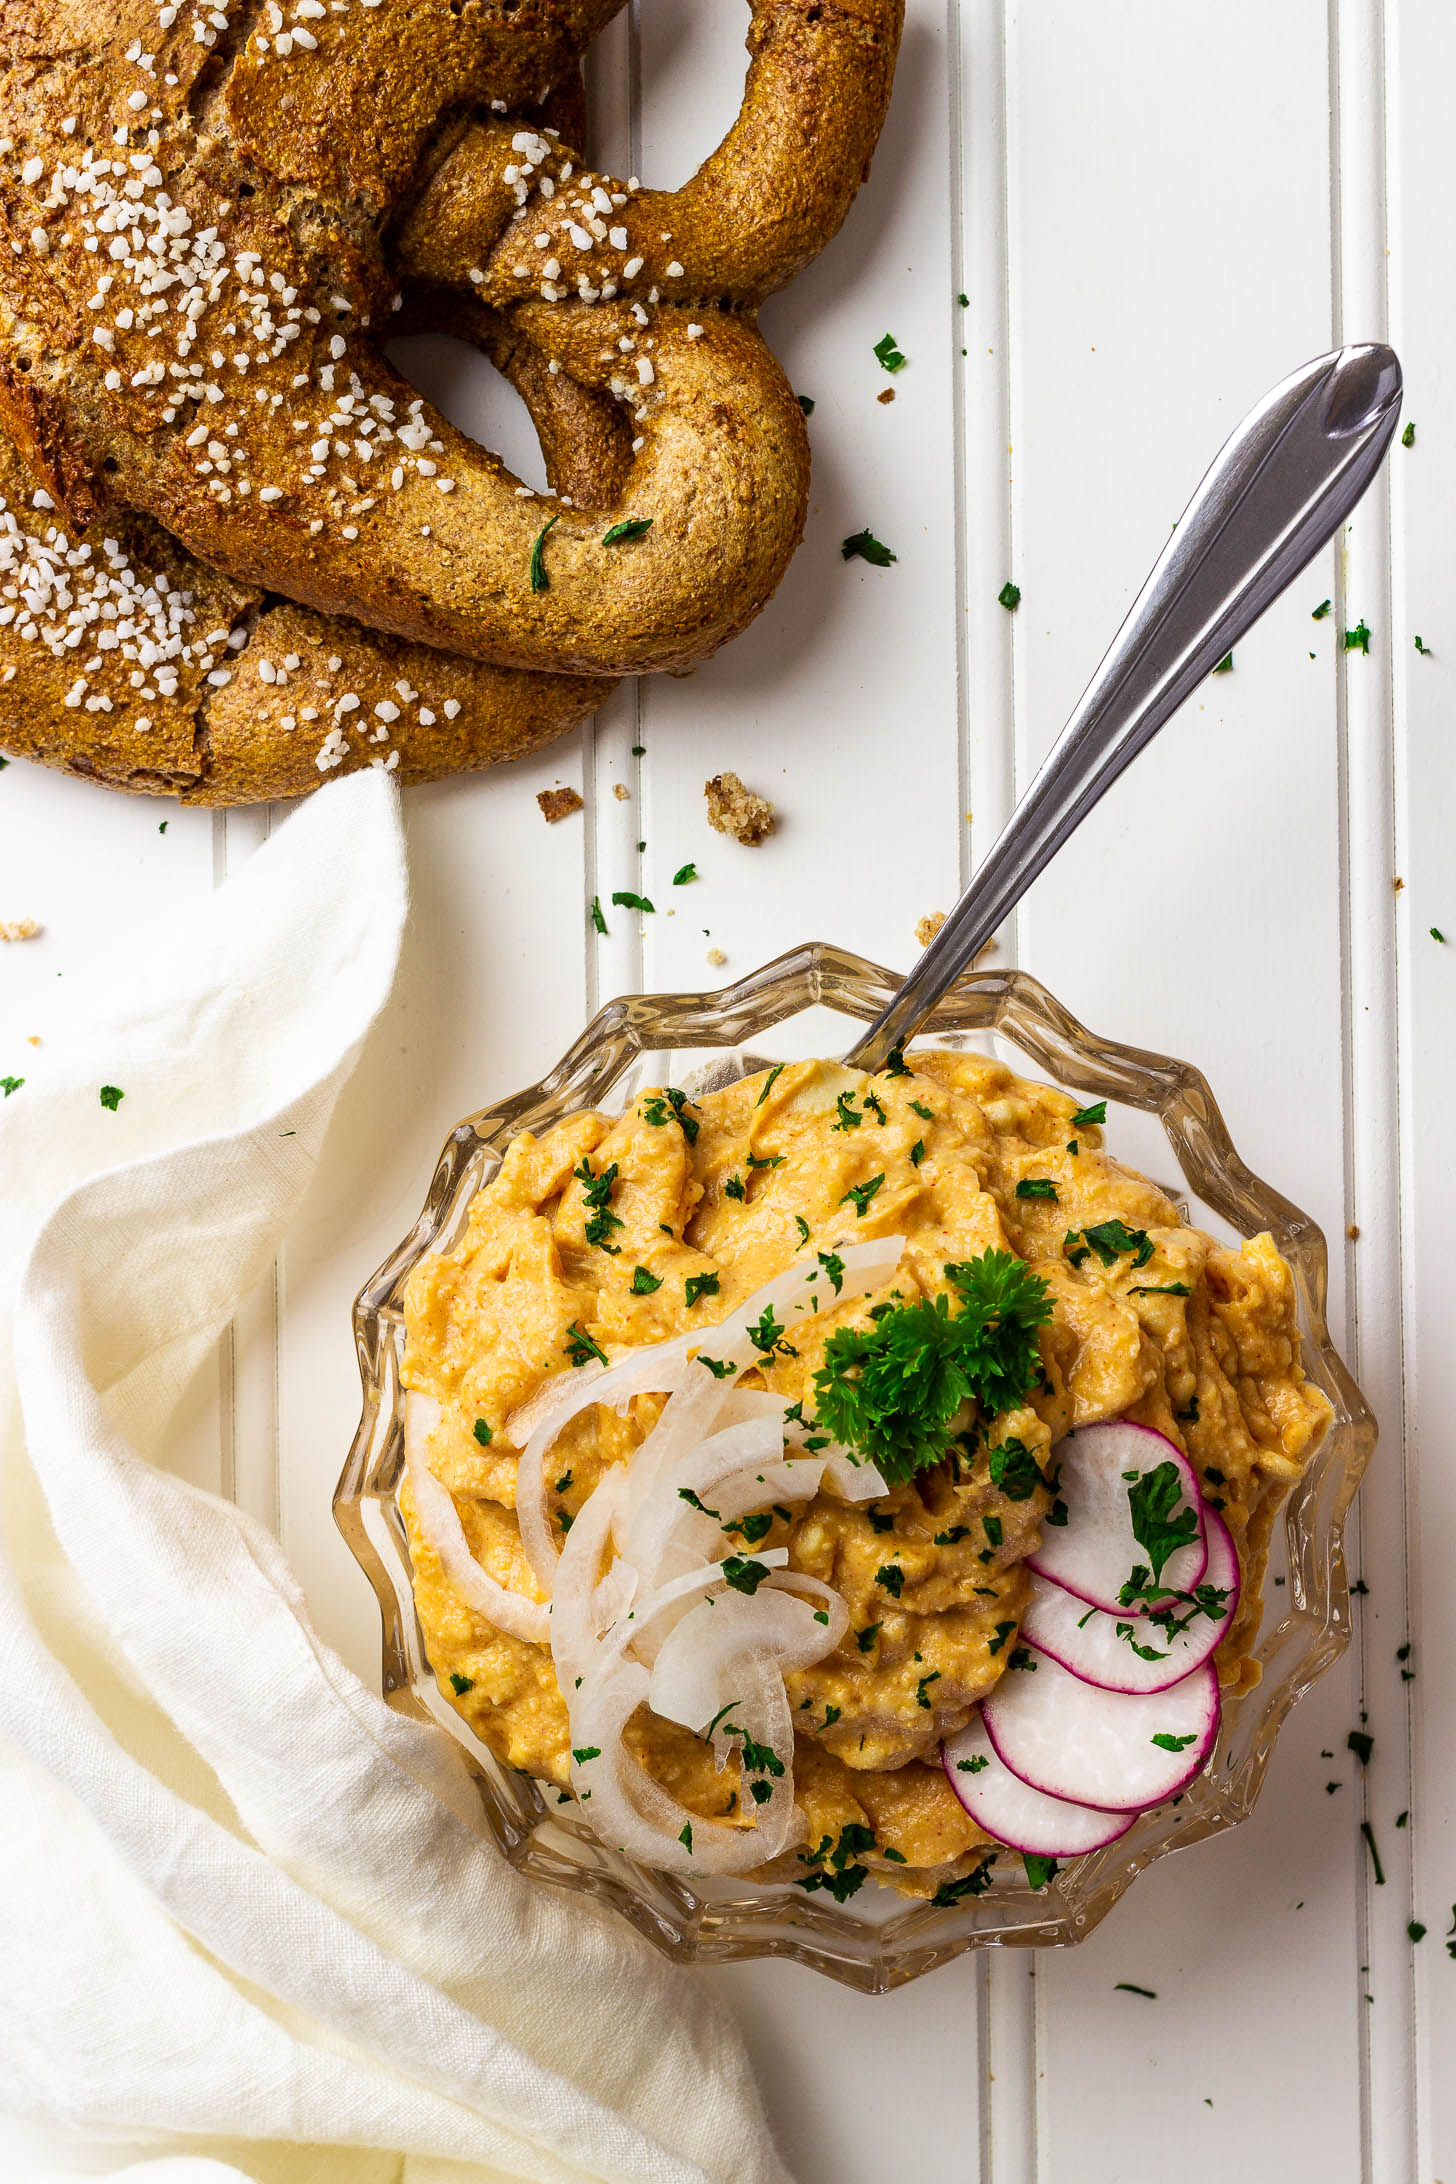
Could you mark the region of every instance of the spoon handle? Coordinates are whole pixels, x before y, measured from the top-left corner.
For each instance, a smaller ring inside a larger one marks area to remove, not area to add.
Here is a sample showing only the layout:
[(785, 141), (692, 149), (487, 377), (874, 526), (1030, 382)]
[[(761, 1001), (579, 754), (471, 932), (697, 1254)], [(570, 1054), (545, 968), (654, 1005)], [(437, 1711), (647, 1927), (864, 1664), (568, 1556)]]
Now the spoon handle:
[(892, 1050), (908, 1041), (1094, 805), (1188, 695), (1335, 533), (1378, 470), (1398, 421), (1403, 379), (1395, 352), (1380, 344), (1358, 344), (1319, 357), (1280, 383), (1238, 426), (1210, 467), (1061, 735), (964, 894), (897, 994), (845, 1058), (851, 1066), (881, 1069)]

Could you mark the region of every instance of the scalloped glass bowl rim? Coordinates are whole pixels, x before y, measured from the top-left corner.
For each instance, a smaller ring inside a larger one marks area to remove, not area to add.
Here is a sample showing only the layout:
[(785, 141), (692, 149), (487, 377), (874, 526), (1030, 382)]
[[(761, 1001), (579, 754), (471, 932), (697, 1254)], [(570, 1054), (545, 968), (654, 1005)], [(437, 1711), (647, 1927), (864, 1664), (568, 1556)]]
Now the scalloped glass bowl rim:
[(742, 1073), (738, 1050), (810, 1010), (830, 1010), (847, 1023), (870, 1021), (899, 985), (893, 973), (840, 949), (810, 943), (716, 993), (631, 996), (608, 1003), (541, 1083), (462, 1120), (446, 1140), (420, 1220), (361, 1292), (353, 1314), (364, 1395), (362, 1420), (333, 1501), (338, 1527), (375, 1588), (383, 1620), (383, 1686), (392, 1705), (439, 1723), (463, 1749), (479, 1788), (481, 1829), (516, 1867), (548, 1885), (580, 1891), (617, 1911), (672, 1958), (691, 1964), (785, 1955), (864, 1991), (884, 1992), (978, 1945), (1057, 1945), (1082, 1939), (1152, 1860), (1235, 1826), (1253, 1808), (1284, 1716), (1350, 1641), (1350, 1607), (1341, 1529), (1375, 1440), (1375, 1423), (1326, 1329), (1326, 1243), (1316, 1224), (1240, 1162), (1205, 1078), (1187, 1063), (1099, 1038), (1080, 1024), (1036, 980), (1018, 970), (971, 973), (955, 987), (920, 1034), (925, 1043), (985, 1048), (1092, 1101), (1104, 1099), (1157, 1116), (1188, 1192), (1241, 1237), (1267, 1229), (1295, 1275), (1307, 1370), (1333, 1403), (1334, 1425), (1284, 1508), (1282, 1613), (1271, 1622), (1271, 1585), (1257, 1651), (1264, 1680), (1228, 1703), (1211, 1765), (1179, 1802), (1146, 1814), (1113, 1846), (1068, 1864), (1038, 1893), (1010, 1854), (997, 1860), (988, 1889), (954, 1904), (912, 1903), (872, 1886), (843, 1906), (787, 1885), (684, 1881), (639, 1867), (599, 1844), (569, 1805), (492, 1756), (435, 1689), (414, 1610), (407, 1549), (394, 1497), (402, 1464), (402, 1288), (420, 1257), (457, 1234), (469, 1201), (521, 1130), (540, 1131), (583, 1107), (622, 1107), (654, 1075), (645, 1058), (663, 1053), (694, 1056), (698, 1089)]

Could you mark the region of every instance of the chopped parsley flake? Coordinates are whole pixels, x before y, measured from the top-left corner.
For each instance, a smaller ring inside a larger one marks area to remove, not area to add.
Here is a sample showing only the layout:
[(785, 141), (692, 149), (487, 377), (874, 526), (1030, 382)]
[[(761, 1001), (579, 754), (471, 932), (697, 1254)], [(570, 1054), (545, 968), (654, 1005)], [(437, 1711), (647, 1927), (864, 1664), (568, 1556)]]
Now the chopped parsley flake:
[(857, 1218), (864, 1218), (870, 1203), (885, 1182), (885, 1176), (883, 1172), (864, 1183), (850, 1187), (840, 1200), (839, 1204), (854, 1203)]
[(608, 930), (599, 896), (594, 894), (591, 905), (591, 917), (593, 925), (598, 934), (606, 935)]
[(882, 1565), (877, 1571), (875, 1581), (898, 1600), (903, 1593), (904, 1571), (899, 1566), (892, 1564)]
[(1443, 944), (1446, 944), (1446, 937), (1443, 931), (1433, 925), (1429, 930), (1431, 938)]
[(1415, 444), (1416, 428), (1414, 421), (1408, 421), (1401, 435), (1401, 445), (1409, 449)]
[(927, 1691), (931, 1683), (941, 1679), (941, 1671), (931, 1671), (918, 1681), (916, 1688), (916, 1703), (922, 1710), (931, 1711), (931, 1706)]
[(806, 418), (813, 414), (816, 405), (814, 398), (802, 395), (797, 395), (796, 399), (800, 408)]
[(1005, 1645), (1007, 1640), (1018, 1628), (1015, 1619), (1000, 1622), (996, 1625), (992, 1636), (988, 1641), (988, 1650), (992, 1657), (998, 1654)]
[(1232, 650), (1217, 663), (1211, 672), (1216, 675), (1233, 671), (1234, 660)]
[(1130, 1484), (1128, 1496), (1133, 1534), (1148, 1556), (1154, 1582), (1160, 1581), (1165, 1565), (1175, 1551), (1192, 1543), (1200, 1535), (1197, 1511), (1188, 1503), (1178, 1506), (1183, 1496), (1183, 1479), (1176, 1465), (1169, 1459)]
[[(691, 1855), (692, 1849), (692, 1829), (690, 1823), (686, 1823), (677, 1838)], [(610, 532), (607, 539), (610, 539)]]
[(746, 1202), (746, 1188), (742, 1178), (736, 1175), (729, 1178), (724, 1185), (724, 1193), (727, 1198), (740, 1202)]
[(856, 1635), (857, 1648), (864, 1655), (872, 1651), (875, 1640), (882, 1627), (882, 1622), (876, 1622), (861, 1629)]
[(474, 1688), (474, 1680), (457, 1672), (450, 1672), (448, 1679), (456, 1696), (462, 1696)]
[(685, 1304), (690, 1309), (704, 1296), (714, 1296), (720, 1293), (720, 1278), (716, 1272), (711, 1272), (685, 1277)]
[(1053, 1179), (1044, 1177), (1018, 1179), (1015, 1191), (1015, 1195), (1018, 1200), (1045, 1200), (1056, 1202), (1058, 1197), (1056, 1185)]
[(1370, 1822), (1366, 1820), (1361, 1823), (1360, 1831), (1369, 1849), (1376, 1885), (1385, 1885), (1386, 1878)]
[(654, 906), (652, 902), (640, 894), (629, 890), (619, 890), (613, 892), (611, 899), (614, 906), (624, 907), (646, 913), (654, 913)]
[(710, 1371), (715, 1379), (721, 1380), (732, 1375), (737, 1369), (733, 1362), (716, 1359), (699, 1352), (696, 1361)]
[(0, 1078), (0, 1089), (7, 1100), (12, 1094), (23, 1086), (25, 1080), (20, 1077), (11, 1075)]
[(611, 1195), (620, 1171), (615, 1162), (599, 1173), (593, 1171), (589, 1159), (585, 1158), (571, 1173), (582, 1185), (584, 1203), (590, 1215), (584, 1230), (586, 1243), (616, 1256), (618, 1248), (607, 1241), (612, 1233), (626, 1225), (611, 1209)]
[(1433, 656), (1431, 648), (1426, 645), (1421, 637), (1417, 634), (1414, 638), (1414, 646), (1418, 653), (1424, 656)]
[(1373, 1736), (1363, 1731), (1351, 1730), (1347, 1737), (1347, 1748), (1357, 1756), (1362, 1767), (1368, 1766), (1373, 1750)]
[(852, 1092), (844, 1091), (839, 1094), (836, 1101), (837, 1119), (831, 1127), (834, 1132), (843, 1133), (861, 1126), (864, 1117), (854, 1109)]
[(572, 1748), (572, 1758), (574, 1763), (581, 1765), (601, 1755), (600, 1748), (594, 1747)]
[(489, 1446), (493, 1437), (491, 1428), (487, 1420), (478, 1417), (474, 1422), (473, 1431), (474, 1437), (481, 1446)]
[(1058, 1859), (1023, 1853), (1023, 1864), (1028, 1882), (1033, 1891), (1039, 1892), (1054, 1878), (1058, 1870)]
[(731, 1588), (750, 1597), (756, 1594), (758, 1587), (769, 1574), (767, 1566), (757, 1561), (731, 1555), (723, 1561), (722, 1566), (725, 1579)]
[(612, 525), (603, 536), (601, 543), (606, 547), (640, 539), (651, 529), (654, 519), (633, 517), (624, 519)]
[(820, 1252), (815, 1255), (819, 1263), (824, 1269), (836, 1294), (842, 1292), (844, 1271), (844, 1260), (835, 1252)]
[(943, 1908), (952, 1907), (970, 1896), (979, 1896), (990, 1886), (991, 1872), (996, 1853), (992, 1850), (969, 1873), (960, 1879), (942, 1884), (930, 1899), (931, 1905)]
[(568, 1326), (565, 1352), (573, 1367), (578, 1367), (594, 1359), (605, 1365), (608, 1361), (605, 1351), (581, 1326), (579, 1322), (574, 1321)]
[(1158, 1732), (1153, 1734), (1151, 1741), (1153, 1745), (1173, 1753), (1179, 1753), (1195, 1741), (1195, 1733), (1189, 1733), (1181, 1736), (1166, 1732)]
[(1127, 1982), (1116, 1982), (1113, 1991), (1126, 1991), (1147, 1999), (1158, 1999), (1157, 1992), (1136, 1984)]
[(1107, 1101), (1102, 1101), (1076, 1110), (1069, 1120), (1073, 1127), (1083, 1127), (1106, 1124)]
[(976, 1773), (983, 1771), (989, 1766), (989, 1758), (985, 1755), (975, 1755), (969, 1759), (956, 1762), (957, 1771)]
[(756, 1108), (765, 1104), (774, 1083), (787, 1065), (779, 1064), (774, 1066), (765, 1079), (755, 1104)]
[(680, 867), (674, 874), (672, 882), (673, 886), (680, 886), (695, 880), (699, 877), (695, 863), (690, 862)]
[(898, 347), (893, 336), (887, 332), (874, 346), (874, 354), (884, 370), (892, 374), (899, 372), (904, 366), (907, 360)]
[(117, 1110), (125, 1093), (118, 1087), (110, 1085), (105, 1085), (100, 1088), (99, 1096), (102, 1106), (113, 1112)]
[(877, 567), (888, 567), (897, 560), (896, 554), (867, 529), (843, 539), (841, 547), (842, 558), (846, 561), (857, 557)]
[(997, 595), (998, 603), (1009, 612), (1016, 610), (1020, 603), (1022, 594), (1019, 586), (1008, 580)]
[(909, 1077), (913, 1074), (906, 1064), (902, 1046), (896, 1045), (890, 1051), (885, 1063), (884, 1074), (893, 1077)]
[(529, 566), (530, 586), (533, 593), (542, 593), (548, 589), (550, 580), (545, 564), (544, 553), (546, 541), (551, 531), (560, 520), (559, 514), (551, 517), (540, 530), (533, 543)]
[(970, 1536), (969, 1528), (963, 1525), (957, 1525), (934, 1535), (934, 1545), (952, 1545)]
[(650, 1295), (662, 1287), (662, 1278), (654, 1276), (648, 1268), (639, 1265), (634, 1268), (630, 1292), (635, 1295)]
[(1365, 655), (1369, 654), (1372, 631), (1363, 619), (1352, 628), (1347, 628), (1343, 635), (1343, 649), (1347, 652), (1358, 650)]
[(913, 1166), (917, 1167), (922, 1164), (925, 1157), (926, 1151), (923, 1139), (918, 1139), (911, 1149), (909, 1157)]
[(815, 1409), (821, 1423), (838, 1440), (876, 1463), (889, 1483), (900, 1483), (945, 1457), (950, 1447), (949, 1421), (964, 1401), (974, 1398), (989, 1417), (1020, 1404), (1040, 1369), (1036, 1335), (1052, 1311), (1045, 1283), (1009, 1253), (992, 1253), (945, 1268), (961, 1309), (952, 1314), (948, 1296), (884, 1308), (872, 1329), (838, 1328), (830, 1336), (815, 1381)]
[(917, 1099), (909, 1102), (911, 1109), (925, 1121), (935, 1120), (933, 1111)]
[(1068, 1231), (1064, 1244), (1064, 1252), (1071, 1265), (1079, 1268), (1094, 1251), (1104, 1267), (1111, 1267), (1120, 1256), (1131, 1253), (1135, 1269), (1144, 1265), (1153, 1257), (1154, 1245), (1144, 1230), (1130, 1228), (1119, 1219), (1113, 1219), (1084, 1229)]

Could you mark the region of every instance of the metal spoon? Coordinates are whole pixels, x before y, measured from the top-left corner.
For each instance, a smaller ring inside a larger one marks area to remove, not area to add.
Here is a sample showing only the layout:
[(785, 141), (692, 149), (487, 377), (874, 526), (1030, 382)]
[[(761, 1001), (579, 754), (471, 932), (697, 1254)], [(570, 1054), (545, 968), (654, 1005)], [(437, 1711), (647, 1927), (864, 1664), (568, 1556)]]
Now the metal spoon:
[(1339, 528), (1379, 468), (1398, 421), (1403, 379), (1397, 356), (1383, 344), (1356, 344), (1319, 357), (1279, 384), (1237, 427), (1209, 469), (1058, 740), (966, 891), (895, 996), (844, 1059), (868, 1072), (881, 1069), (892, 1050), (908, 1041), (1094, 805), (1178, 707)]

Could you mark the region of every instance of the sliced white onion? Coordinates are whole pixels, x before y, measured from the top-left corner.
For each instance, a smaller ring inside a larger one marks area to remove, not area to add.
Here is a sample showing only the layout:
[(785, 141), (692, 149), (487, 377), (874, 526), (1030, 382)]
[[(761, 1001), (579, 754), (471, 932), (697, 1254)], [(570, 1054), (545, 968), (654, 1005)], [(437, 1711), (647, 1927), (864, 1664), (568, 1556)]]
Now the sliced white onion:
[(622, 1469), (615, 1468), (586, 1500), (568, 1535), (558, 1564), (551, 1608), (550, 1641), (558, 1682), (564, 1694), (570, 1692), (591, 1667), (593, 1650), (600, 1636), (629, 1610), (636, 1587), (636, 1573), (626, 1562), (614, 1561), (604, 1577), (601, 1565), (609, 1544), (614, 1505), (626, 1480)]
[[(751, 1597), (729, 1592), (702, 1601), (676, 1622), (659, 1647), (651, 1673), (649, 1700), (654, 1713), (701, 1733), (737, 1697), (739, 1666), (751, 1655), (767, 1652), (780, 1676), (819, 1662), (838, 1640), (827, 1608), (813, 1609), (807, 1599), (765, 1584)], [(838, 1636), (842, 1636), (847, 1617), (842, 1603)], [(824, 1624), (815, 1620), (816, 1612), (826, 1617)]]
[(598, 1404), (622, 1407), (637, 1394), (675, 1389), (687, 1364), (688, 1339), (676, 1338), (630, 1356), (621, 1363), (592, 1373), (589, 1365), (567, 1374), (555, 1375), (551, 1387), (560, 1384), (563, 1392), (532, 1428), (519, 1461), (516, 1485), (516, 1507), (523, 1545), (539, 1582), (550, 1590), (558, 1557), (547, 1510), (544, 1459), (566, 1425), (582, 1411)]
[[(744, 1667), (750, 1688), (738, 1707), (746, 1732), (781, 1758), (783, 1775), (765, 1778), (771, 1792), (763, 1804), (744, 1803), (753, 1826), (733, 1827), (693, 1815), (645, 1772), (626, 1745), (624, 1731), (636, 1709), (648, 1698), (649, 1676), (639, 1663), (624, 1662), (581, 1694), (572, 1712), (572, 1783), (594, 1830), (603, 1841), (657, 1869), (728, 1874), (745, 1872), (780, 1855), (791, 1841), (796, 1821), (791, 1764), (792, 1727), (781, 1677), (771, 1669)], [(593, 1754), (577, 1760), (576, 1752)]]
[(404, 1428), (406, 1462), (420, 1533), (438, 1557), (449, 1582), (461, 1599), (500, 1631), (541, 1644), (549, 1642), (550, 1614), (546, 1603), (533, 1601), (504, 1587), (473, 1558), (453, 1497), (428, 1466), (427, 1443), (440, 1423), (441, 1407), (434, 1399), (412, 1392), (406, 1394)]
[[(723, 1479), (745, 1471), (784, 1470), (782, 1420), (766, 1415), (713, 1432), (666, 1462), (654, 1462), (647, 1442), (632, 1460), (622, 1552), (649, 1586), (657, 1584), (663, 1552), (677, 1530), (698, 1513), (685, 1497), (692, 1493), (700, 1499), (715, 1493)], [(653, 1475), (646, 1487), (638, 1476), (639, 1464), (650, 1467)], [(772, 1494), (765, 1490), (762, 1501), (772, 1500)]]

